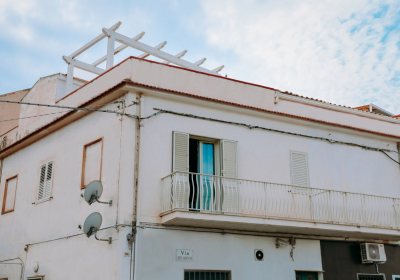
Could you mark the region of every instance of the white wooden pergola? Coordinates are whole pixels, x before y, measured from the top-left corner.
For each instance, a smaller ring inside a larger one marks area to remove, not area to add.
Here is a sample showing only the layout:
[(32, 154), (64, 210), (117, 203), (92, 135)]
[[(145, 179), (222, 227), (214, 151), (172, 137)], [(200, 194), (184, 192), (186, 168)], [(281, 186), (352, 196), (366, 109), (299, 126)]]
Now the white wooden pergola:
[[(99, 75), (114, 66), (114, 55), (129, 47), (142, 51), (143, 53), (137, 57), (141, 58), (145, 58), (151, 55), (164, 60), (163, 63), (168, 64), (174, 64), (186, 68), (216, 75), (224, 68), (224, 65), (218, 67), (212, 70), (209, 70), (200, 66), (205, 62), (206, 58), (201, 59), (198, 61), (193, 63), (181, 58), (187, 53), (187, 49), (175, 55), (172, 55), (160, 50), (168, 43), (165, 41), (153, 47), (138, 41), (144, 36), (145, 32), (142, 32), (131, 38), (125, 36), (115, 31), (121, 26), (121, 21), (108, 28), (103, 28), (102, 33), (80, 48), (68, 56), (63, 56), (64, 61), (68, 64), (66, 87), (66, 95), (72, 91), (73, 79), (73, 73), (75, 67), (85, 71)], [(108, 38), (107, 50), (107, 54), (94, 62), (90, 64), (84, 62), (77, 59), (78, 56), (99, 42), (106, 37)], [(103, 69), (97, 66), (104, 62), (106, 60), (106, 69)], [(122, 45), (116, 48), (115, 47), (115, 42), (121, 43)]]

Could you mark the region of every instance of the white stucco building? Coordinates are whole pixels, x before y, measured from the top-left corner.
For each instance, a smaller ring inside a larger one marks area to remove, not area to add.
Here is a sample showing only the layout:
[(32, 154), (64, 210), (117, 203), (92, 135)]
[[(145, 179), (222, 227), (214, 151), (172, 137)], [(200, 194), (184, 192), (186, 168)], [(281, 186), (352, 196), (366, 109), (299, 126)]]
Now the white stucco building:
[[(350, 108), (224, 77), (214, 74), (133, 57), (129, 57), (92, 80), (88, 82), (58, 74), (42, 78), (26, 93), (20, 102), (53, 105), (60, 108), (21, 104), (18, 125), (1, 136), (4, 140), (0, 150), (0, 200), (2, 211), (0, 218), (0, 279), (226, 279), (363, 279), (356, 273), (376, 273), (373, 267), (364, 265), (354, 274), (352, 266), (341, 271), (333, 266), (335, 262), (358, 263), (346, 259), (347, 251), (339, 247), (366, 242), (384, 244), (387, 248), (387, 263), (379, 266), (388, 280), (400, 270), (391, 266), (400, 255), (398, 246), (400, 239), (400, 174), (399, 165), (400, 119), (382, 112)], [(112, 238), (112, 244), (86, 237), (79, 227), (92, 212), (101, 213), (103, 220), (96, 237), (104, 239)], [(89, 205), (80, 195), (92, 180), (100, 180), (104, 188), (100, 201), (112, 201), (112, 205), (96, 203)], [(336, 251), (328, 252), (330, 242), (337, 242)], [(88, 108), (105, 111), (88, 111), (81, 108)]]

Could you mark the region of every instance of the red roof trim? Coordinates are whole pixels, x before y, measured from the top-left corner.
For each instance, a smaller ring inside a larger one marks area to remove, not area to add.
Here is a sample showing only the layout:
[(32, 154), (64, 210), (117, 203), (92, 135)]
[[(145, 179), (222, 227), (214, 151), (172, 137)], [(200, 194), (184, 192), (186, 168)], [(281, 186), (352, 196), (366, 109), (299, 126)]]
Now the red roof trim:
[(122, 81), (130, 84), (147, 87), (149, 88), (161, 90), (173, 93), (201, 99), (215, 102), (222, 103), (255, 110), (273, 114), (305, 120), (324, 124), (349, 129), (355, 130), (368, 133), (400, 139), (400, 136), (388, 134), (370, 130), (345, 125), (336, 123), (329, 122), (321, 120), (306, 117), (285, 113), (274, 111), (269, 110), (251, 106), (241, 104), (212, 98), (181, 92), (163, 88), (148, 85), (139, 83), (138, 82), (134, 82), (128, 79)]

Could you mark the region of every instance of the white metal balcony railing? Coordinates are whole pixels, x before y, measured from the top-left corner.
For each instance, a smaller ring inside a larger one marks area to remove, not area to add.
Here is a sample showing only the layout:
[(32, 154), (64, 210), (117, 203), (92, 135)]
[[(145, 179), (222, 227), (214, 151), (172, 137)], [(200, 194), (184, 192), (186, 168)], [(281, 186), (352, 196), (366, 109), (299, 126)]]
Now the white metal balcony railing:
[(292, 220), (372, 227), (395, 229), (400, 229), (399, 210), (400, 199), (338, 191), (311, 188), (230, 178), (194, 173), (176, 172), (162, 178), (161, 203), (161, 216), (173, 211), (193, 211), (197, 212), (259, 217)]

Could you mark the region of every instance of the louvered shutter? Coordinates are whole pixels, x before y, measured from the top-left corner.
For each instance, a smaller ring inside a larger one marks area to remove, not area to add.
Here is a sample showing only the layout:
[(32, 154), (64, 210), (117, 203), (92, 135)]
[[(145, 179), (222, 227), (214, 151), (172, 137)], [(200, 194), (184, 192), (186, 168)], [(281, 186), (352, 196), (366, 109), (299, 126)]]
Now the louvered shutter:
[(51, 195), (52, 182), (53, 174), (53, 161), (51, 160), (41, 165), (40, 172), (39, 185), (37, 199), (38, 202), (49, 199)]
[(222, 176), (227, 178), (222, 178), (223, 195), (222, 212), (237, 213), (239, 212), (239, 203), (238, 182), (237, 180), (229, 179), (230, 178), (236, 179), (238, 171), (237, 168), (237, 142), (229, 140), (221, 140), (221, 148)]
[(189, 134), (180, 132), (175, 132), (174, 130), (173, 135), (173, 172), (177, 172), (173, 177), (173, 181), (172, 192), (173, 196), (172, 207), (174, 209), (189, 209), (189, 175), (184, 173), (178, 173), (181, 172), (189, 172)]
[[(308, 164), (307, 154), (306, 153), (291, 151), (291, 163), (292, 185), (296, 187), (298, 187), (293, 189), (294, 193), (299, 193), (308, 192), (309, 183)], [(307, 189), (302, 189), (305, 188)]]
[(173, 135), (173, 172), (178, 171), (185, 172), (189, 172), (189, 134), (180, 132), (175, 132), (174, 130)]

